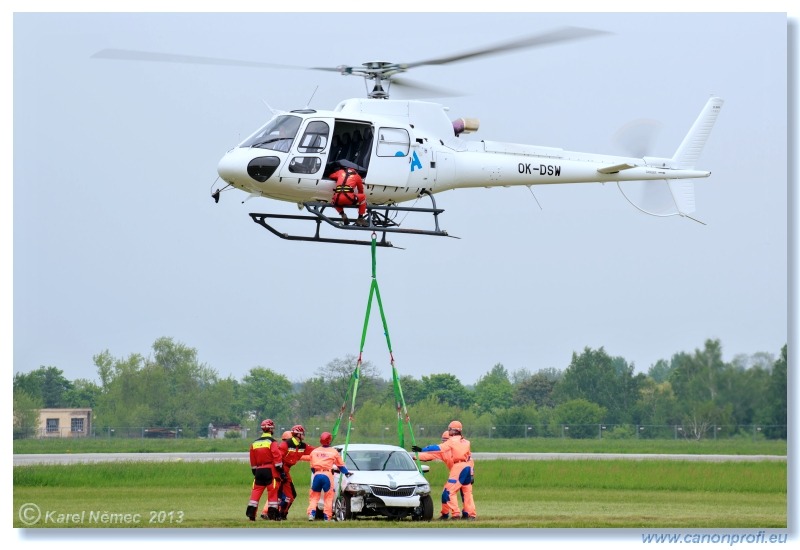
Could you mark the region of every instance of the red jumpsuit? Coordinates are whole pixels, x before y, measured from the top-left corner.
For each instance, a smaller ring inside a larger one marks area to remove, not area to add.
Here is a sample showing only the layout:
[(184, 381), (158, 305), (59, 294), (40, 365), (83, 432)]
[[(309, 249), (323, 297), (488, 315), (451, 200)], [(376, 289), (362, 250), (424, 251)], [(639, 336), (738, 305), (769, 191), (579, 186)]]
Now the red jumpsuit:
[(351, 168), (344, 168), (336, 171), (330, 175), (330, 179), (333, 179), (337, 181), (334, 191), (332, 203), (337, 211), (341, 216), (344, 212), (343, 206), (353, 206), (358, 205), (358, 211), (359, 217), (363, 217), (366, 212), (366, 197), (362, 179), (355, 169)]
[(446, 441), (437, 446), (426, 447), (420, 455), (420, 461), (423, 455), (428, 459), (432, 458), (442, 460), (450, 469), (449, 476), (442, 495), (442, 515), (449, 513), (451, 518), (461, 517), (461, 513), (458, 504), (458, 493), (461, 492), (464, 506), (464, 512), (469, 517), (476, 518), (476, 512), (472, 490), (472, 481), (474, 473), (474, 463), (471, 457), (471, 443), (460, 435), (453, 435)]
[(300, 461), (310, 461), (310, 454), (315, 448), (298, 439), (296, 436), (286, 440), (282, 440), (279, 446), (281, 450), (285, 477), (280, 486), (280, 493), (283, 498), (283, 502), (279, 507), (279, 511), (282, 518), (286, 519), (289, 510), (296, 496), (296, 492), (291, 475), (291, 467), (295, 465)]
[(267, 490), (267, 500), (263, 512), (269, 519), (278, 519), (278, 491), (280, 480), (280, 473), (282, 469), (282, 456), (278, 442), (274, 438), (272, 433), (267, 432), (262, 434), (260, 438), (252, 442), (250, 446), (250, 464), (255, 477), (246, 514), (253, 520), (263, 492)]
[(312, 472), (312, 481), (309, 496), (309, 505), (307, 511), (310, 520), (316, 516), (317, 504), (322, 492), (324, 492), (324, 506), (323, 513), (326, 520), (332, 517), (334, 493), (335, 493), (332, 468), (336, 465), (342, 474), (347, 474), (348, 471), (337, 449), (327, 446), (314, 448), (310, 455), (310, 464)]

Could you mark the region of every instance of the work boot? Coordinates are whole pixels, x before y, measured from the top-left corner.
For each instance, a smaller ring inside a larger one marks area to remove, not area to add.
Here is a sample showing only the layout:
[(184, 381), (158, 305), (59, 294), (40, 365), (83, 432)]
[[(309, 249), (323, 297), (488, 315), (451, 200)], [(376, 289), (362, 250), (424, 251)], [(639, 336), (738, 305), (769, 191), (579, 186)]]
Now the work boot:
[(368, 219), (364, 216), (360, 216), (355, 222), (356, 225), (361, 226), (368, 226)]
[(308, 521), (315, 521), (316, 517), (316, 511), (314, 510), (308, 514)]
[(246, 511), (246, 517), (251, 521), (256, 521), (256, 507), (251, 505), (248, 505)]
[(268, 514), (266, 513), (262, 513), (261, 515), (260, 513), (260, 518), (264, 520), (268, 520), (269, 518)]
[(341, 214), (342, 224), (345, 225), (349, 225), (349, 220), (347, 216), (343, 211)]
[(447, 514), (442, 514), (439, 518), (440, 522), (442, 520), (447, 520), (449, 519), (449, 515)]

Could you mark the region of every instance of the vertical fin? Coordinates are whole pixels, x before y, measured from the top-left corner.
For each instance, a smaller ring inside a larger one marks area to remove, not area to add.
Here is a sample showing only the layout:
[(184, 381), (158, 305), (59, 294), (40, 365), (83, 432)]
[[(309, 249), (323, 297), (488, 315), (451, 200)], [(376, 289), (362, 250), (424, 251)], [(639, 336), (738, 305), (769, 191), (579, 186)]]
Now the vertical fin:
[(679, 169), (690, 169), (694, 168), (724, 102), (721, 98), (712, 96), (707, 102), (705, 106), (673, 156), (671, 167)]

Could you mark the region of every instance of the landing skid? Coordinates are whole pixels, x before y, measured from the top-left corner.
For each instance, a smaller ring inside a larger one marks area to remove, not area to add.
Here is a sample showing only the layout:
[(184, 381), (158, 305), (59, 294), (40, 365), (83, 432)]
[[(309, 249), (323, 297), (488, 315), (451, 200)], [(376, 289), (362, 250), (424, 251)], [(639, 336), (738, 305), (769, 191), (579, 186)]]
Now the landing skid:
[[(416, 234), (453, 237), (439, 227), (438, 215), (445, 211), (437, 208), (432, 195), (425, 193), (432, 200), (432, 208), (422, 208), (390, 205), (374, 206), (367, 206), (367, 225), (357, 225), (351, 221), (350, 225), (345, 225), (331, 203), (316, 201), (311, 201), (303, 203), (304, 208), (312, 215), (293, 215), (283, 214), (249, 213), (253, 221), (262, 226), (280, 238), (287, 240), (359, 245), (372, 245), (374, 239), (349, 239), (322, 237), (320, 232), (323, 221), (336, 229), (361, 232), (382, 233), (381, 237), (376, 242), (376, 246), (389, 247), (395, 247), (392, 243), (386, 240), (387, 233)], [(294, 235), (280, 231), (274, 227), (266, 220), (276, 219), (308, 221), (315, 223), (315, 231), (313, 236)], [(433, 229), (402, 228), (394, 219), (398, 212), (432, 214), (434, 225)], [(335, 217), (331, 218), (324, 211), (329, 208)]]

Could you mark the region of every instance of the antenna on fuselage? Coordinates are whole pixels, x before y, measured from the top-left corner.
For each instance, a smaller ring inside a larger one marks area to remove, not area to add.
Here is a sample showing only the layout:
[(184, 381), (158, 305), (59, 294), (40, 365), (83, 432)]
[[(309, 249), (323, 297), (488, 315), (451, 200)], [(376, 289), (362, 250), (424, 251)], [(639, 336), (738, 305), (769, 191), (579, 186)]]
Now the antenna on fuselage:
[(314, 91), (306, 104), (305, 109), (309, 108), (311, 101), (316, 93), (316, 90), (317, 92), (319, 86), (316, 86)]

